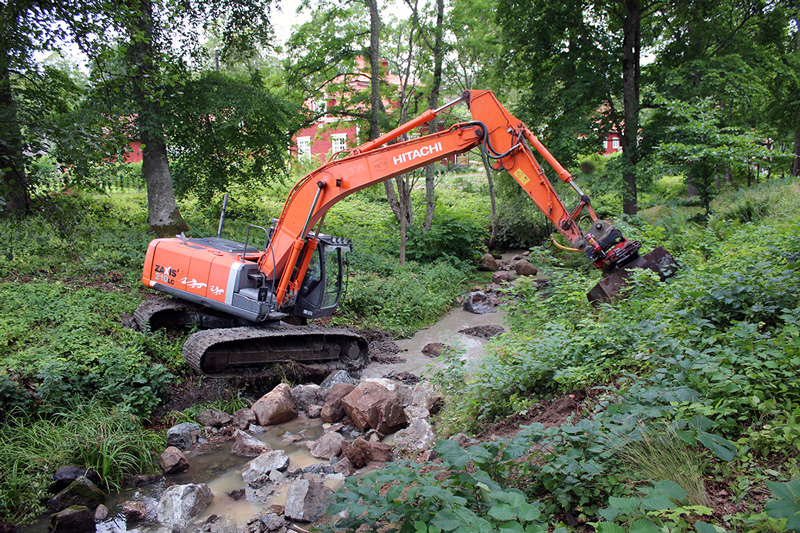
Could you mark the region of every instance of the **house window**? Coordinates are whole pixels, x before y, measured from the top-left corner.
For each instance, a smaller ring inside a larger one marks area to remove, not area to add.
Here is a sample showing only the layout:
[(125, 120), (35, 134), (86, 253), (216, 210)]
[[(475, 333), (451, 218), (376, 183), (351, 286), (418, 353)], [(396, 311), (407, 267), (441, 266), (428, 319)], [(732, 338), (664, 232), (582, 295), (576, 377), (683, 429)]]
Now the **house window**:
[(312, 103), (313, 111), (314, 113), (319, 114), (323, 114), (326, 112), (326, 108), (327, 106), (325, 101), (315, 101)]
[(331, 134), (332, 152), (335, 153), (346, 150), (347, 146), (347, 135), (348, 134), (344, 133)]
[(297, 148), (298, 156), (302, 158), (310, 157), (311, 153), (311, 140), (310, 136), (306, 136), (302, 137), (297, 137)]
[(620, 140), (618, 137), (614, 137), (612, 140), (612, 149), (615, 150), (619, 150), (620, 148)]

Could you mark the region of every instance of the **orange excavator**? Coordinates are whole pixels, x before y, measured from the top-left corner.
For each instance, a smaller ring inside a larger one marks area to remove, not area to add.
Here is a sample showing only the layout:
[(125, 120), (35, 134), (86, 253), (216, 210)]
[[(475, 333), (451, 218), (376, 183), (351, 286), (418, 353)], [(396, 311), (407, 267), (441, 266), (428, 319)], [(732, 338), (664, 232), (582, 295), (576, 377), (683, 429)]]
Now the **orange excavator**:
[[(608, 275), (588, 296), (593, 302), (613, 298), (632, 267), (649, 268), (666, 278), (675, 269), (675, 261), (662, 247), (639, 257), (640, 242), (627, 240), (613, 224), (596, 216), (588, 197), (523, 122), (511, 115), (490, 91), (470, 90), (454, 101), (434, 110), (429, 110), (405, 124), (334, 159), (302, 178), (290, 191), (280, 216), (269, 229), (250, 224), (244, 244), (221, 238), (224, 208), (217, 237), (189, 238), (182, 236), (152, 240), (147, 250), (142, 280), (146, 286), (176, 298), (145, 301), (133, 316), (139, 328), (146, 330), (178, 325), (195, 325), (202, 329), (191, 335), (184, 346), (184, 357), (195, 370), (210, 376), (242, 375), (261, 370), (273, 363), (290, 363), (327, 372), (332, 368), (359, 369), (368, 361), (367, 340), (347, 329), (294, 324), (334, 314), (346, 284), (347, 255), (352, 249), (352, 240), (320, 233), (326, 212), (346, 195), (482, 145), (496, 170), (507, 170), (562, 235)], [(399, 142), (403, 134), (431, 121), (438, 114), (463, 101), (469, 108), (473, 121), (456, 124), (446, 130)], [(548, 180), (533, 151), (537, 152), (577, 194), (578, 204), (569, 211)], [(586, 232), (580, 229), (579, 220), (588, 214), (592, 224)]]

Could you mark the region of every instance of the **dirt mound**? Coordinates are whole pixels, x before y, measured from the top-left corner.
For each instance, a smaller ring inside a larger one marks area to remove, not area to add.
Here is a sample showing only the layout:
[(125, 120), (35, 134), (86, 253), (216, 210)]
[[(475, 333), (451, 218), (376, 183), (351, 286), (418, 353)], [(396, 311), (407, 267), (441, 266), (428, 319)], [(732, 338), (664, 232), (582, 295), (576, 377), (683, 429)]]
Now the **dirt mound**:
[(459, 333), (463, 333), (467, 335), (474, 336), (479, 338), (488, 339), (504, 332), (505, 330), (502, 326), (496, 325), (481, 325), (483, 326), (478, 326), (466, 328), (459, 330)]
[(403, 358), (396, 355), (404, 350), (400, 349), (393, 340), (393, 336), (388, 332), (381, 330), (368, 330), (358, 330), (358, 333), (368, 341), (370, 356), (373, 361), (386, 364), (402, 363), (407, 361)]
[(535, 423), (540, 423), (547, 427), (557, 426), (565, 423), (571, 415), (575, 415), (572, 422), (578, 422), (585, 398), (580, 398), (573, 394), (556, 399), (542, 401), (525, 413), (519, 414), (497, 423), (488, 426), (482, 435), (482, 438), (498, 437), (507, 438), (515, 436), (521, 427)]
[(453, 350), (453, 347), (450, 346), (443, 343), (436, 342), (430, 343), (424, 346), (421, 352), (425, 355), (433, 358)]

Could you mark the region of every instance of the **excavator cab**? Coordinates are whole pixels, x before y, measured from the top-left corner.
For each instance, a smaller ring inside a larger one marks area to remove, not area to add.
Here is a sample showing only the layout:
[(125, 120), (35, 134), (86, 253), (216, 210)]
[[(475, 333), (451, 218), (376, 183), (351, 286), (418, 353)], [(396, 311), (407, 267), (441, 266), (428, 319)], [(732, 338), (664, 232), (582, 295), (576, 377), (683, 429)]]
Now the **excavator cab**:
[(352, 250), (352, 240), (328, 235), (318, 235), (319, 243), (315, 249), (297, 296), (294, 309), (295, 315), (311, 319), (329, 316), (333, 314), (337, 308), (342, 295), (346, 290), (348, 262), (346, 257)]

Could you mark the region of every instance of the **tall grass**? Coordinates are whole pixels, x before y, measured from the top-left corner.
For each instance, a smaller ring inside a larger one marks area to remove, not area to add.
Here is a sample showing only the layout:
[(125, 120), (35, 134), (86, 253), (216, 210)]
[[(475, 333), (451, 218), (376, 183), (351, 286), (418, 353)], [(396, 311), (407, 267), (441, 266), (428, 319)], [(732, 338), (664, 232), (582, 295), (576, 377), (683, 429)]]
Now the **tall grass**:
[(58, 467), (70, 464), (94, 469), (100, 476), (105, 490), (119, 488), (126, 475), (152, 470), (154, 453), (165, 445), (164, 437), (143, 428), (139, 419), (126, 407), (108, 407), (93, 400), (83, 403), (76, 403), (49, 415), (31, 418), (20, 412), (13, 413), (0, 428), (0, 517), (15, 523), (24, 522), (43, 510), (43, 503), (48, 497), (53, 474)]

